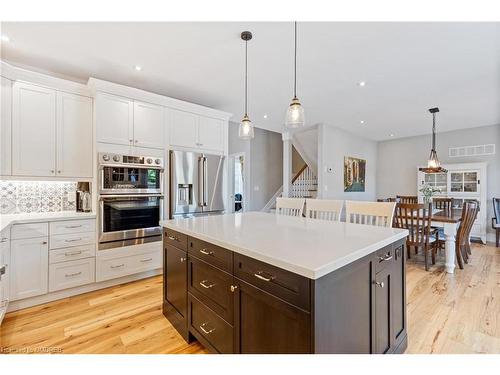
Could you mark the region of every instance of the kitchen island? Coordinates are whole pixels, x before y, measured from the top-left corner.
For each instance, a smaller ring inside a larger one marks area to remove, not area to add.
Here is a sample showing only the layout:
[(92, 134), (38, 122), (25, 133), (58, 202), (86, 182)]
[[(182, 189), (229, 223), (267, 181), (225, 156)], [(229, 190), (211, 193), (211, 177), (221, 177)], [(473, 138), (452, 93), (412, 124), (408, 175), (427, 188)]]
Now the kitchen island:
[(160, 222), (164, 229), (164, 314), (186, 341), (197, 339), (209, 350), (219, 353), (402, 353), (407, 347), (405, 260), (404, 242), (407, 230), (284, 216), (258, 212), (245, 213), (178, 219)]

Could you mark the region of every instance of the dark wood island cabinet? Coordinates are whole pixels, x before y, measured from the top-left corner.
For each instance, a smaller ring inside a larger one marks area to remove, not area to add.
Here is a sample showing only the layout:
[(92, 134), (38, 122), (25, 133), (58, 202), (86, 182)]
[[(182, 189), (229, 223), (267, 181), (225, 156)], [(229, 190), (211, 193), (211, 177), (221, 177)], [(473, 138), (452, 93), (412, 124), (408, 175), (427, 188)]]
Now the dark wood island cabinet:
[(163, 313), (187, 342), (196, 339), (212, 352), (223, 353), (403, 353), (407, 346), (404, 239), (400, 239), (317, 279), (312, 279), (165, 227), (164, 232), (164, 292)]

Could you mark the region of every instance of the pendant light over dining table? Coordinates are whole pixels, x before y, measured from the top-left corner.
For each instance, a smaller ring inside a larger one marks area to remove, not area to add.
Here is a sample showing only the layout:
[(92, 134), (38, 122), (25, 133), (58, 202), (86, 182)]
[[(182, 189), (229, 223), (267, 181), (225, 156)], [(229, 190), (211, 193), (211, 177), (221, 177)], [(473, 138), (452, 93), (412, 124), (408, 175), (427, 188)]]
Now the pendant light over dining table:
[(305, 120), (304, 109), (297, 97), (297, 21), (294, 24), (294, 96), (290, 105), (287, 110), (285, 121), (285, 127), (291, 129), (297, 128), (301, 127), (305, 125)]
[(439, 111), (439, 107), (429, 109), (429, 111), (433, 116), (432, 137), (432, 141), (431, 150), (429, 158), (427, 162), (427, 168), (420, 168), (419, 170), (425, 173), (445, 173), (448, 171), (442, 167), (438, 158), (436, 150), (436, 115)]
[(250, 139), (254, 138), (254, 127), (249, 117), (247, 112), (248, 106), (247, 102), (248, 90), (248, 41), (252, 39), (252, 33), (249, 31), (243, 31), (241, 34), (241, 39), (245, 41), (245, 93), (244, 110), (244, 114), (243, 118), (240, 123), (239, 128), (238, 134), (240, 139)]

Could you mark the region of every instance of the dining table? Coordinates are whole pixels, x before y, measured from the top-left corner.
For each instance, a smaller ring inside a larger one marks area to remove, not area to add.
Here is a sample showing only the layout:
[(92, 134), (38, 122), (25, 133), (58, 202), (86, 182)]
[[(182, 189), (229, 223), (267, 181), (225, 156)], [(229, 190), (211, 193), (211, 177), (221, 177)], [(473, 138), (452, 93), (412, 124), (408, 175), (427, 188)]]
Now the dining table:
[(452, 208), (447, 210), (437, 209), (433, 209), (431, 216), (431, 226), (434, 227), (443, 228), (445, 239), (445, 268), (447, 273), (453, 274), (455, 269), (456, 257), (455, 245), (457, 233), (461, 219), (462, 213), (462, 208)]

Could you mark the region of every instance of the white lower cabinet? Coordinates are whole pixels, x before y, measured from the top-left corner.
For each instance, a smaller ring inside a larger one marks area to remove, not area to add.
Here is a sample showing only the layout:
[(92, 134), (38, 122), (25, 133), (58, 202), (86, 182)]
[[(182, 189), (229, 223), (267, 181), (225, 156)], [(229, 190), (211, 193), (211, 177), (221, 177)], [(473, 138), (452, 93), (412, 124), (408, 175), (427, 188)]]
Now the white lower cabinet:
[(37, 238), (15, 239), (11, 240), (10, 279), (10, 300), (13, 301), (46, 294), (48, 289), (48, 241), (47, 237), (41, 237)]
[(9, 286), (10, 264), (10, 227), (0, 233), (0, 325), (2, 321), (7, 309), (9, 301)]
[(90, 245), (77, 246), (75, 247), (50, 250), (49, 255), (49, 264), (64, 262), (74, 260), (82, 259), (91, 257), (95, 257), (95, 244), (88, 244)]
[(95, 258), (90, 258), (51, 264), (49, 268), (49, 292), (51, 292), (74, 287), (91, 283), (95, 281)]
[(76, 233), (70, 234), (52, 235), (50, 238), (50, 250), (54, 249), (84, 245), (94, 244), (96, 240), (95, 236), (95, 232), (89, 232), (87, 233)]

